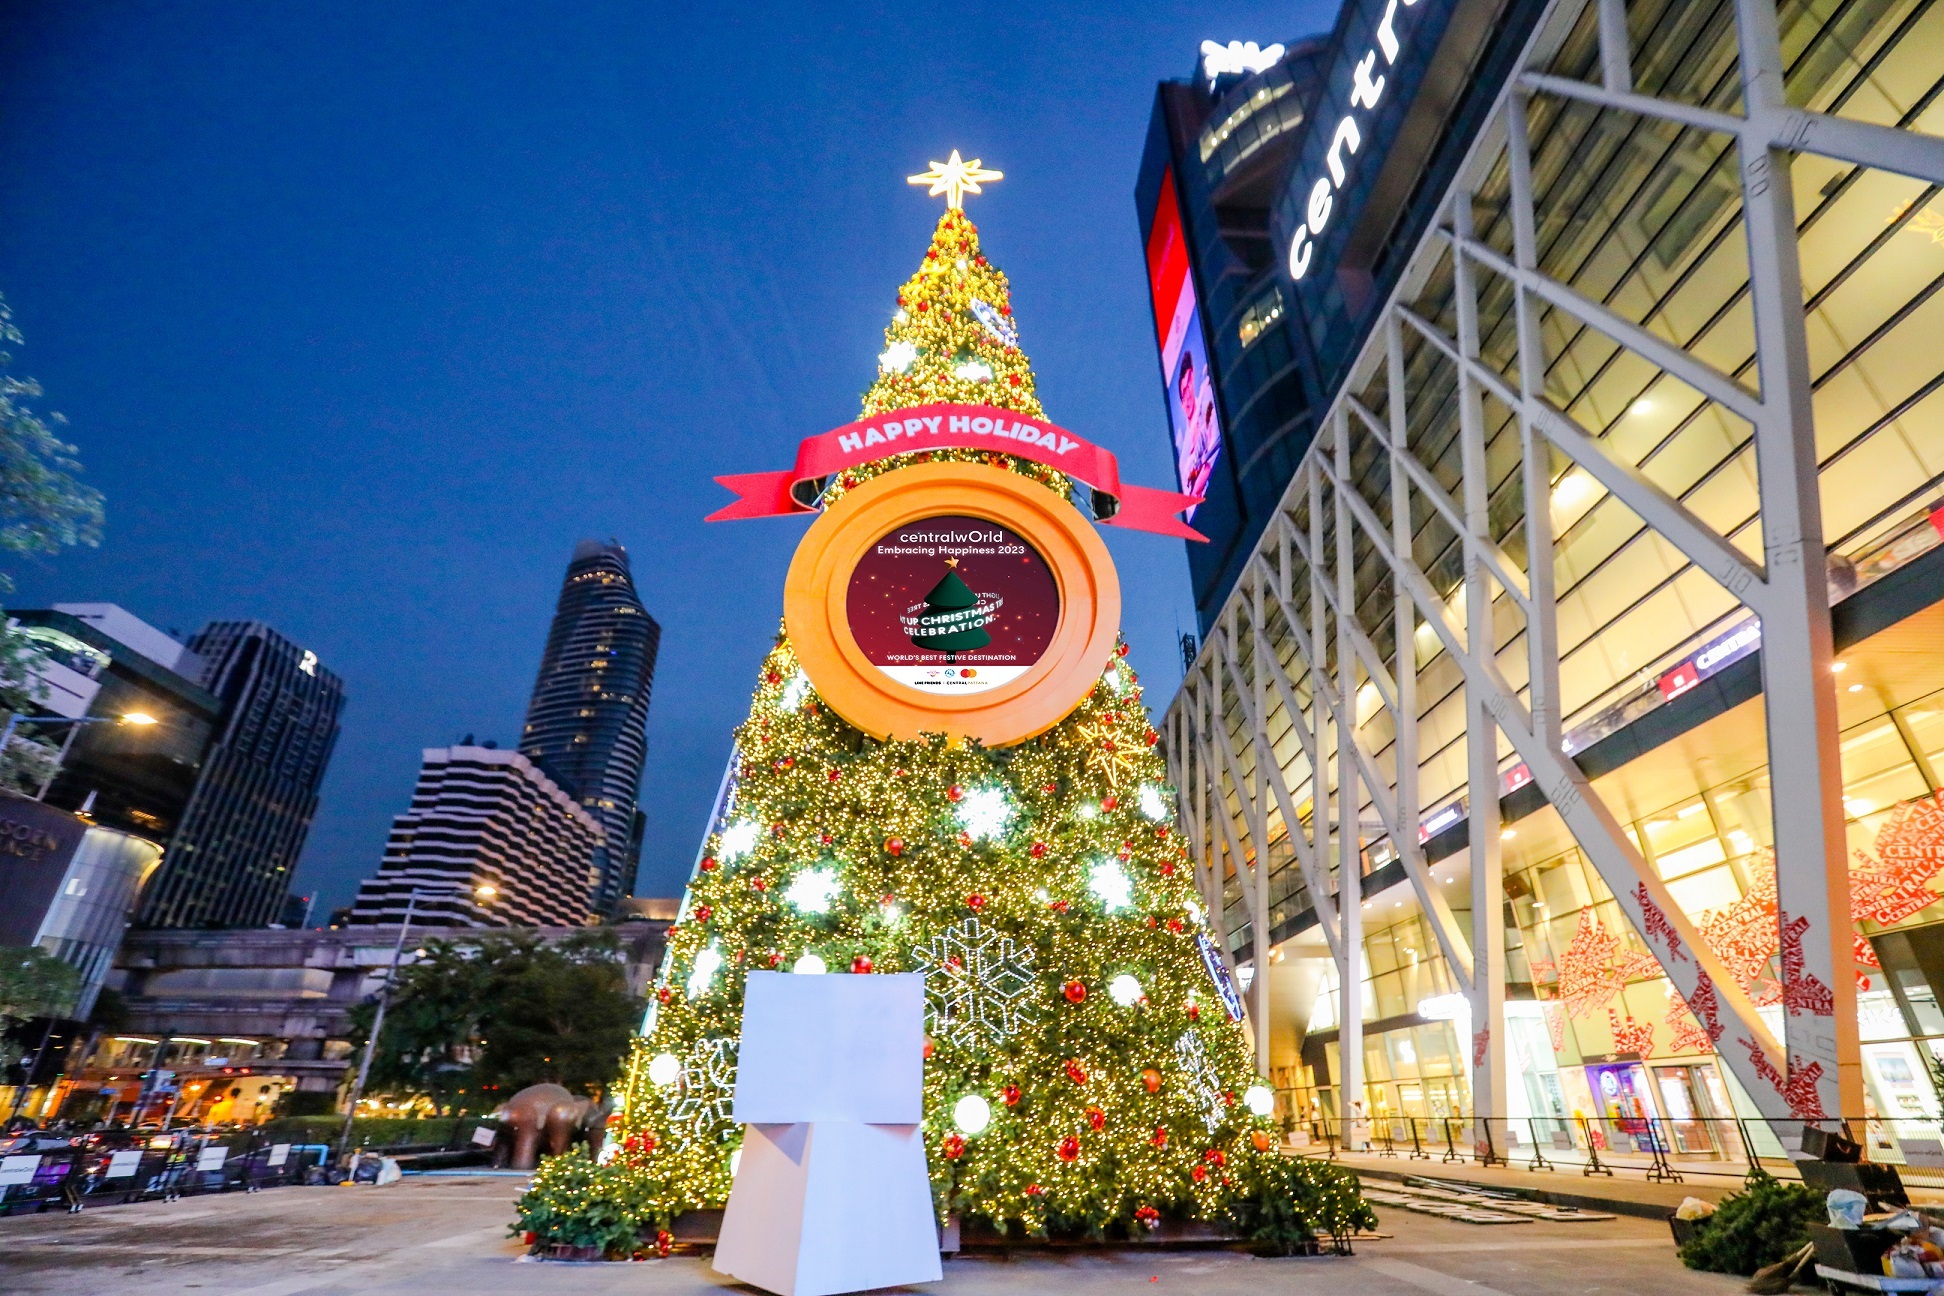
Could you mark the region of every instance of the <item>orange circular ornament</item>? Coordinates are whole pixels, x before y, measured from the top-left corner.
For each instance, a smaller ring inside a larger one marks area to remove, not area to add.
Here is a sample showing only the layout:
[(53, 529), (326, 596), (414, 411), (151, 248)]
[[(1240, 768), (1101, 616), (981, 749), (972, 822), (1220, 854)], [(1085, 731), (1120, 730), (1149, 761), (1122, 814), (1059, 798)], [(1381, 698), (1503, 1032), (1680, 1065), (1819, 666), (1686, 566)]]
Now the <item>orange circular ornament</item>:
[(785, 627), (799, 662), (820, 697), (848, 722), (879, 739), (915, 739), (926, 732), (975, 739), (995, 748), (1025, 741), (1056, 725), (1087, 695), (1113, 654), (1119, 626), (1120, 592), (1112, 560), (1090, 521), (1046, 487), (1007, 470), (954, 462), (917, 465), (885, 474), (848, 493), (814, 523), (800, 544), (785, 580)]

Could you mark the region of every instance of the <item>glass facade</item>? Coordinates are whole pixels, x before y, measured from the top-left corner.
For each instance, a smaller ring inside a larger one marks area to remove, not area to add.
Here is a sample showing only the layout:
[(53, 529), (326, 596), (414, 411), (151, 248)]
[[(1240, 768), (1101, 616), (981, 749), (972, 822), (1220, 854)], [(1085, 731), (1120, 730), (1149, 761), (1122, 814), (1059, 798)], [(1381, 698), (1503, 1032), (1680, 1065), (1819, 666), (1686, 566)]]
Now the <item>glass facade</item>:
[[(1861, 1118), (1877, 1158), (1942, 1167), (1938, 985), (1944, 982), (1944, 808), (1938, 801), (1944, 670), (1929, 645), (1944, 622), (1944, 355), (1930, 339), (1944, 319), (1943, 11), (1928, 3), (1781, 4), (1772, 15), (1707, 0), (1640, 0), (1627, 6), (1624, 47), (1589, 5), (1556, 8), (1538, 30), (1504, 19), (1475, 63), (1524, 70), (1521, 90), (1465, 106), (1419, 167), (1426, 228), (1398, 247), (1393, 289), (1340, 274), (1277, 286), (1332, 381), (1317, 437), (1222, 606), (1167, 722), (1167, 748), (1215, 922), (1237, 962), (1317, 966), (1313, 996), (1296, 975), (1270, 976), (1260, 1054), (1291, 1116), (1344, 1117), (1342, 1040), (1361, 1034), (1352, 1100), (1373, 1120), (1492, 1116), (1517, 1144), (1726, 1159), (1770, 1150), (1725, 1117), (1832, 1114), (1834, 1069), (1860, 1074)], [(1850, 930), (1831, 936), (1833, 971), (1803, 974), (1787, 895), (1822, 866), (1813, 848), (1778, 832), (1784, 783), (1804, 763), (1841, 772), (1833, 816), (1849, 859)], [(1770, 1063), (1768, 1039), (1797, 1044), (1800, 1010), (1854, 965), (1857, 1045), (1817, 1075)], [(1801, 536), (1819, 538), (1824, 560), (1809, 582), (1830, 610), (1810, 676), (1783, 692), (1768, 683), (1823, 615), (1766, 602)], [(1813, 472), (1812, 517), (1778, 513), (1777, 443)], [(1744, 126), (1753, 104), (1806, 125), (1763, 153)], [(1750, 42), (1780, 49), (1780, 86), (1745, 86)], [(1346, 1030), (1338, 935), (1356, 947), (1357, 1030)], [(1470, 1021), (1487, 977), (1503, 985), (1502, 1025)], [(1364, 157), (1342, 200), (1391, 183)], [(1298, 165), (1323, 174), (1328, 138), (1310, 134)], [(1810, 692), (1835, 721), (1826, 738), (1804, 724)], [(1693, 980), (1697, 944), (1716, 975)], [(1359, 876), (1346, 906), (1340, 860)]]

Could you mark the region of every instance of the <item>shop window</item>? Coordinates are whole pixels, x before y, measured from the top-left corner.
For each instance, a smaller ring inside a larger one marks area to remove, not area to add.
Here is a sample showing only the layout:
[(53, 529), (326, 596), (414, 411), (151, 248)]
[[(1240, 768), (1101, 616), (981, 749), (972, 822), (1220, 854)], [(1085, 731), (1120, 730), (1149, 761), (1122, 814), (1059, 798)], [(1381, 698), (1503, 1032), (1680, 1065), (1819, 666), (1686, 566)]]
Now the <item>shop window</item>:
[[(1697, 921), (1708, 911), (1724, 908), (1737, 902), (1743, 894), (1730, 868), (1718, 867), (1681, 878), (1668, 884), (1670, 893), (1686, 915)], [(1720, 845), (1715, 844), (1715, 858), (1720, 859)]]

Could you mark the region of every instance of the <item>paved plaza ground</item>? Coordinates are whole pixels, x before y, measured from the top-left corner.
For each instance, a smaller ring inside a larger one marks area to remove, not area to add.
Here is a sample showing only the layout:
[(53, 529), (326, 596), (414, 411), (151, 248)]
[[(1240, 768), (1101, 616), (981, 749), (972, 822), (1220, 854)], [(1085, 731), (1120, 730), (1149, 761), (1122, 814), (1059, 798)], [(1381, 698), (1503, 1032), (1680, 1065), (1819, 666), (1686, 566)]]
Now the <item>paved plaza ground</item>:
[[(385, 1188), (287, 1188), (243, 1194), (0, 1219), (0, 1292), (17, 1293), (267, 1296), (335, 1296), (389, 1291), (427, 1296), (495, 1296), (500, 1293), (646, 1293), (652, 1296), (703, 1296), (750, 1291), (713, 1272), (703, 1256), (631, 1264), (570, 1264), (521, 1261), (522, 1248), (505, 1234), (520, 1178), (415, 1177)], [(1274, 1260), (1227, 1252), (1168, 1252), (1122, 1249), (954, 1258), (946, 1263), (944, 1283), (911, 1290), (952, 1296), (1014, 1296), (1026, 1290), (1077, 1296), (1169, 1291), (1181, 1296), (1353, 1293), (1357, 1296), (1545, 1296), (1561, 1292), (1669, 1296), (1721, 1296), (1741, 1290), (1741, 1279), (1687, 1272), (1676, 1260), (1665, 1223), (1636, 1218), (1563, 1225), (1540, 1223), (1484, 1227), (1380, 1209), (1383, 1238), (1358, 1242), (1356, 1257)]]

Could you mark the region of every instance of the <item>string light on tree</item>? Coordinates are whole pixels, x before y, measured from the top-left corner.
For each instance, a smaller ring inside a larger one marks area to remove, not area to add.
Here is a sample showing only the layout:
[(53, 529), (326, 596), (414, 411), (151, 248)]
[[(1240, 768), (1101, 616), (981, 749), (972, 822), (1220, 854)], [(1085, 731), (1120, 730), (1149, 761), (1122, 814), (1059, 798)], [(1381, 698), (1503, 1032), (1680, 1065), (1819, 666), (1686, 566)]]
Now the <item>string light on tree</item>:
[[(839, 698), (782, 632), (758, 666), (746, 718), (734, 737), (740, 757), (731, 822), (690, 884), (651, 1018), (623, 1087), (616, 1172), (627, 1177), (612, 1206), (661, 1220), (724, 1206), (741, 1132), (729, 1108), (745, 969), (921, 973), (926, 1001), (923, 1131), (937, 1209), (1021, 1238), (1064, 1231), (1122, 1236), (1167, 1217), (1221, 1223), (1245, 1196), (1269, 1194), (1315, 1220), (1368, 1221), (1352, 1180), (1331, 1167), (1261, 1153), (1264, 1121), (1240, 1096), (1257, 1077), (1241, 1027), (1221, 1011), (1202, 1011), (1213, 976), (1181, 917), (1201, 928), (1194, 873), (1164, 825), (1173, 800), (1139, 684), (1118, 651), (1086, 656), (1065, 715), (1017, 745), (873, 737), (845, 722)], [(1006, 277), (988, 258), (961, 201), (999, 175), (957, 154), (918, 179), (947, 202), (921, 263), (900, 289), (861, 408), (885, 427), (893, 413), (949, 401), (1044, 421)], [(960, 463), (1016, 476), (1009, 486), (1071, 509), (1073, 480), (1043, 463), (993, 447), (905, 448), (902, 439), (874, 460), (850, 463), (824, 481), (818, 502), (827, 515), (868, 504), (851, 493), (923, 462), (927, 481)], [(898, 595), (926, 637), (946, 639), (964, 600), (939, 567)], [(533, 1191), (581, 1192), (566, 1157), (544, 1162)], [(978, 646), (938, 646), (961, 656), (952, 669), (979, 670)], [(989, 583), (969, 576), (959, 582), (984, 597)]]

